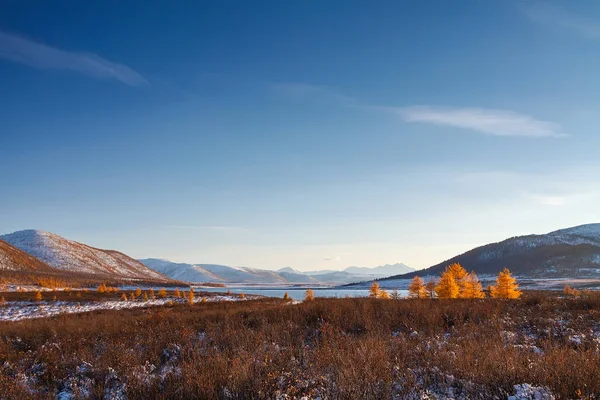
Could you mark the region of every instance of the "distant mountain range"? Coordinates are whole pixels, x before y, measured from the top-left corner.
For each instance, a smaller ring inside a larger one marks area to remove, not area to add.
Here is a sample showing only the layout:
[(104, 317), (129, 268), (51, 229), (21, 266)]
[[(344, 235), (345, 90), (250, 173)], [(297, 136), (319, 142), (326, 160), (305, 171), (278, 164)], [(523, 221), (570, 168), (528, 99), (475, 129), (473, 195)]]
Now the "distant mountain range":
[(415, 270), (403, 264), (397, 264), (371, 268), (350, 267), (343, 271), (330, 270), (303, 272), (287, 267), (282, 268), (276, 271), (243, 267), (237, 267), (209, 264), (195, 264), (177, 263), (162, 259), (151, 258), (138, 260), (144, 265), (173, 279), (197, 283), (202, 282), (225, 283), (279, 284), (342, 284), (379, 278), (395, 274), (408, 272)]
[(459, 263), (469, 271), (473, 270), (480, 275), (495, 275), (501, 270), (506, 267), (518, 276), (528, 278), (593, 278), (600, 279), (600, 224), (588, 224), (551, 232), (547, 234), (522, 236), (510, 238), (500, 242), (488, 244), (471, 250), (426, 269), (415, 272), (393, 276), (382, 280), (407, 279), (417, 276), (439, 275), (450, 263)]
[[(103, 250), (63, 238), (55, 234), (39, 230), (26, 230), (0, 236), (2, 242), (2, 268), (16, 272), (32, 272), (41, 271), (55, 273), (66, 277), (73, 276), (95, 277), (99, 279), (158, 282), (170, 282), (170, 279), (122, 253), (112, 250)], [(24, 257), (24, 252), (30, 257)], [(15, 253), (15, 249), (20, 251)]]

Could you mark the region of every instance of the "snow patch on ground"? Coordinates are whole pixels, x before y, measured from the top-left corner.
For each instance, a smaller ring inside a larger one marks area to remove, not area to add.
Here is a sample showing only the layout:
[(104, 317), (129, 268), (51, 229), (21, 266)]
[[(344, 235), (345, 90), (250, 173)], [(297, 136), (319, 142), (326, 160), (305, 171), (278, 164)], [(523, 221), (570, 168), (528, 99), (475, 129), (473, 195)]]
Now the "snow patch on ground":
[[(43, 301), (37, 302), (21, 301), (7, 302), (5, 306), (0, 307), (0, 321), (17, 321), (26, 319), (45, 318), (63, 314), (72, 314), (81, 313), (99, 310), (118, 310), (157, 306), (162, 306), (172, 303), (186, 303), (187, 300), (179, 298), (166, 298), (146, 301), (111, 301), (89, 302), (59, 301), (53, 301), (49, 302)], [(228, 296), (212, 296), (204, 298), (206, 302), (231, 301), (241, 301), (245, 300), (238, 297)], [(202, 297), (197, 297), (193, 303), (201, 303)]]

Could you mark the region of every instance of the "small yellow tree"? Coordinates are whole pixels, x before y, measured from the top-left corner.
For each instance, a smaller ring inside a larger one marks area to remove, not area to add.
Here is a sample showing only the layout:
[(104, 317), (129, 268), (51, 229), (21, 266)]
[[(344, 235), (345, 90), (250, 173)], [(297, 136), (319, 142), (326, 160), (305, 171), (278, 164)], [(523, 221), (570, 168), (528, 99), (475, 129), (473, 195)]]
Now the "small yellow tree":
[(133, 292), (130, 294), (130, 299), (131, 301), (135, 301), (136, 296), (135, 295)]
[(138, 287), (135, 292), (135, 296), (138, 297), (140, 297), (142, 293), (141, 288)]
[(36, 293), (35, 299), (38, 301), (41, 301), (42, 299), (42, 294), (40, 290), (39, 289)]
[(240, 294), (240, 298), (243, 299), (245, 299), (246, 296), (245, 295), (242, 291)]
[(435, 288), (435, 291), (438, 298), (443, 299), (453, 299), (458, 297), (460, 289), (453, 275), (450, 271), (446, 270), (442, 275), (438, 284)]
[(2, 306), (6, 305), (6, 301), (3, 295), (0, 299), (0, 305)]
[(193, 289), (190, 289), (189, 293), (187, 298), (188, 304), (192, 305), (194, 302), (194, 293)]
[(506, 268), (502, 271), (501, 271), (496, 279), (496, 285), (490, 287), (491, 297), (495, 298), (506, 299), (518, 299), (523, 293), (518, 289), (518, 285), (515, 278), (511, 274), (509, 270)]
[(563, 291), (565, 295), (569, 295), (574, 297), (578, 297), (581, 296), (581, 292), (577, 289), (576, 288), (572, 288), (568, 285), (565, 285), (564, 289)]
[(146, 292), (144, 292), (143, 295), (143, 299), (144, 301), (148, 301), (149, 299), (149, 298)]
[(415, 276), (410, 283), (408, 287), (409, 295), (409, 297), (414, 298), (425, 298), (427, 297), (427, 293), (425, 287), (424, 281), (419, 276)]
[(377, 298), (380, 297), (380, 286), (377, 282), (373, 282), (373, 283), (370, 288), (369, 291), (370, 292), (369, 297), (373, 298)]
[(229, 288), (226, 293), (227, 295), (231, 295), (231, 291)]
[(305, 291), (305, 301), (310, 301), (314, 300), (314, 291), (310, 288)]
[(158, 294), (160, 298), (165, 298), (167, 295), (166, 289), (164, 288), (163, 288), (158, 291)]
[(174, 292), (174, 296), (178, 298), (181, 297), (180, 291), (179, 291), (177, 287)]
[(380, 290), (379, 298), (384, 299), (389, 299), (391, 298), (389, 293), (388, 292), (384, 290)]
[(202, 303), (206, 303), (207, 301), (205, 297), (202, 297), (200, 302)]
[(97, 292), (101, 293), (105, 293), (107, 291), (107, 287), (105, 283), (103, 283), (97, 287)]
[(127, 301), (128, 299), (127, 295), (124, 293), (123, 293), (121, 297), (122, 302), (123, 301)]
[(284, 300), (289, 301), (290, 299), (288, 292), (285, 292), (283, 298)]
[(463, 285), (459, 297), (463, 298), (472, 299), (476, 299), (485, 298), (485, 293), (483, 292), (482, 285), (477, 276), (474, 272), (470, 272), (462, 281)]

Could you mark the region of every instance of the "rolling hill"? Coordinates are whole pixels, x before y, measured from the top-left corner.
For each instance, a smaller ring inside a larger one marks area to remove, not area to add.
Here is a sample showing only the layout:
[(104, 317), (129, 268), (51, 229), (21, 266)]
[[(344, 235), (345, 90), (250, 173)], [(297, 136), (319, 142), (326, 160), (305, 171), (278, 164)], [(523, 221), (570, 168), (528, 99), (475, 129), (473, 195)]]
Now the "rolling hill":
[(457, 262), (480, 275), (495, 275), (506, 266), (516, 275), (526, 278), (600, 278), (600, 224), (588, 224), (559, 230), (540, 235), (529, 235), (510, 238), (500, 242), (488, 244), (471, 250), (426, 269), (416, 272), (393, 276), (381, 280), (406, 279), (416, 276), (439, 275), (447, 265)]
[[(166, 282), (172, 280), (147, 267), (134, 259), (114, 250), (102, 250), (64, 238), (52, 233), (38, 230), (24, 230), (1, 236), (1, 240), (39, 260), (44, 264), (62, 272), (82, 276), (104, 278), (114, 280), (138, 280), (152, 282)], [(19, 268), (27, 269), (29, 264), (18, 264)]]

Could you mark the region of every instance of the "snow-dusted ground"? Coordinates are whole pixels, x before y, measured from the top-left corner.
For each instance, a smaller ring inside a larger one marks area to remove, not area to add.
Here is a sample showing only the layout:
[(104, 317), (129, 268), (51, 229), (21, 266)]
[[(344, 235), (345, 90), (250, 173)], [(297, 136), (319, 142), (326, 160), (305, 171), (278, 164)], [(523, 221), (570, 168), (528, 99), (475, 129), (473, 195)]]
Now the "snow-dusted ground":
[[(0, 306), (0, 321), (16, 321), (26, 319), (45, 318), (62, 314), (71, 314), (88, 312), (98, 310), (116, 310), (138, 308), (142, 307), (163, 306), (171, 302), (176, 303), (186, 303), (187, 300), (179, 298), (166, 298), (146, 301), (124, 301), (120, 300), (116, 301), (81, 302), (69, 301), (41, 301), (37, 302), (23, 301), (18, 301), (6, 302), (5, 306)], [(231, 301), (236, 301), (245, 300), (238, 297), (230, 296), (211, 296), (205, 298), (206, 302)], [(195, 303), (201, 303), (202, 297), (198, 296), (194, 300)]]

